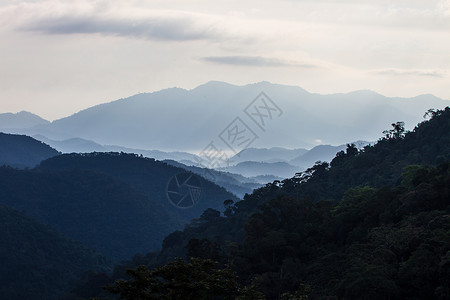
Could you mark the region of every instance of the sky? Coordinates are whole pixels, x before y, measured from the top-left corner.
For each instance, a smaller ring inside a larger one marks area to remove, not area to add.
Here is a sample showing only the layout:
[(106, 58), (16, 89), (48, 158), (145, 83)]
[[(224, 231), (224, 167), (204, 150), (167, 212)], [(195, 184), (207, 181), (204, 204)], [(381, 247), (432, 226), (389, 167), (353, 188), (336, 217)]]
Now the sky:
[(190, 0), (127, 0), (70, 1), (60, 0), (26, 1), (0, 0), (0, 112), (30, 111), (50, 120), (58, 119), (94, 105), (145, 92), (150, 92), (172, 87), (191, 89), (212, 80), (242, 85), (263, 81), (299, 86), (311, 92), (326, 94), (368, 89), (390, 96), (410, 97), (422, 94), (433, 94), (444, 99), (450, 99), (450, 0), (296, 0), (230, 0), (224, 1)]

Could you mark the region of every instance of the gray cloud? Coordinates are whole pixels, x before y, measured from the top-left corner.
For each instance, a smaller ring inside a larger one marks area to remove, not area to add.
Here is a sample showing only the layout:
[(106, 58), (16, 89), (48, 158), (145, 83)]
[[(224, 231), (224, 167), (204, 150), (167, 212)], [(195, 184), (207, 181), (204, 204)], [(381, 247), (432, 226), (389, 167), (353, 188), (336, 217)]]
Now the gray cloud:
[(92, 17), (60, 17), (56, 18), (39, 19), (21, 28), (25, 30), (42, 32), (46, 34), (92, 34), (97, 33), (101, 34), (161, 40), (180, 41), (210, 39), (218, 38), (219, 34), (210, 26), (197, 26), (192, 18), (167, 18), (161, 17), (147, 18), (139, 20), (113, 19), (100, 19)]
[(293, 66), (305, 68), (315, 68), (320, 67), (312, 64), (300, 63), (276, 58), (272, 58), (257, 56), (214, 56), (212, 57), (205, 57), (201, 58), (201, 60), (212, 63), (241, 66), (255, 66), (274, 67)]
[(405, 70), (389, 69), (385, 69), (387, 70), (382, 70), (376, 71), (373, 73), (381, 75), (402, 76), (419, 76), (426, 77), (443, 78), (444, 74), (441, 72), (437, 71), (417, 70)]

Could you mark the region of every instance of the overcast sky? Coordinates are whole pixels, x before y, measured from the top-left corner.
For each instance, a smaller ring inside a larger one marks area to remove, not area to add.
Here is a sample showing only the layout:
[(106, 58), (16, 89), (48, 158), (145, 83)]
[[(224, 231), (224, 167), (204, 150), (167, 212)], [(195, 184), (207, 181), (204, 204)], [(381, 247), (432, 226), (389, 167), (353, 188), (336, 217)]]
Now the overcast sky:
[(450, 0), (327, 0), (241, 0), (213, 1), (209, 0), (111, 1), (65, 1), (61, 0), (35, 1), (0, 0), (0, 112), (32, 111), (50, 120), (66, 116), (93, 105), (144, 92), (149, 92), (175, 86), (190, 89), (211, 80), (218, 80), (240, 85), (263, 81), (300, 86), (311, 92), (324, 93), (345, 92), (362, 89), (370, 89), (388, 96), (412, 96), (428, 93), (450, 100)]

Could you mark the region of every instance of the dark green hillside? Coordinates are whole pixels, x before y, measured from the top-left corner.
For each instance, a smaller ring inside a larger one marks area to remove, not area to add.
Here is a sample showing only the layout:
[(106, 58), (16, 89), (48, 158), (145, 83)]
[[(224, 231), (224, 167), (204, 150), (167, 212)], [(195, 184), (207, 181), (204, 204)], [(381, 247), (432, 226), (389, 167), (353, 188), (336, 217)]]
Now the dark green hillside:
[(408, 165), (433, 165), (450, 160), (450, 107), (444, 110), (430, 112), (432, 119), (421, 123), (411, 132), (404, 132), (401, 122), (394, 124), (392, 129), (384, 132), (385, 136), (372, 146), (367, 146), (360, 152), (353, 145), (348, 145), (346, 151), (339, 152), (329, 165), (325, 163), (320, 163), (293, 178), (283, 181), (282, 193), (297, 196), (309, 197), (314, 200), (330, 200), (338, 201), (349, 187), (368, 185), (376, 187), (393, 186), (398, 183), (400, 176)]
[(244, 242), (226, 254), (234, 262), (242, 279), (260, 278), (261, 288), (268, 299), (278, 299), (278, 295), (289, 291), (293, 293), (300, 284), (307, 284), (312, 288), (311, 299), (336, 296), (340, 299), (449, 299), (450, 215), (450, 162), (434, 167), (413, 168), (403, 177), (405, 181), (394, 188), (355, 187), (348, 189), (338, 204), (327, 201), (312, 202), (309, 198), (277, 197), (260, 206), (260, 211), (252, 216), (245, 225), (246, 233)]
[[(214, 210), (206, 210), (200, 218), (194, 220), (182, 231), (173, 232), (164, 240), (162, 250), (119, 265), (110, 278), (110, 283), (119, 278), (127, 280), (116, 284), (114, 291), (126, 296), (126, 287), (138, 287), (138, 292), (147, 286), (138, 278), (125, 277), (124, 268), (146, 264), (151, 268), (164, 264), (178, 256), (215, 260), (222, 266), (231, 261), (242, 285), (255, 284), (267, 299), (307, 299), (346, 299), (450, 299), (450, 108), (440, 111), (432, 111), (431, 119), (418, 125), (413, 132), (405, 133), (400, 123), (395, 124), (376, 145), (365, 147), (361, 152), (351, 144), (330, 163), (320, 163), (292, 178), (267, 184), (235, 204), (226, 202), (225, 216)], [(146, 291), (155, 298), (173, 293), (173, 286), (157, 285)], [(192, 284), (173, 274), (173, 280), (181, 281), (179, 286)], [(78, 285), (87, 289), (94, 282)], [(204, 283), (200, 278), (198, 284)]]
[[(228, 199), (238, 200), (237, 198), (222, 188), (208, 181), (198, 177), (201, 181), (201, 197), (197, 204), (191, 208), (183, 209), (174, 206), (167, 200), (166, 187), (170, 179), (175, 175), (187, 172), (183, 169), (156, 160), (141, 157), (134, 154), (120, 153), (92, 153), (90, 154), (66, 154), (52, 158), (42, 162), (38, 168), (39, 171), (46, 172), (81, 170), (86, 170), (108, 175), (128, 184), (141, 193), (148, 195), (152, 205), (161, 206), (176, 218), (179, 224), (185, 224), (194, 218), (199, 217), (206, 208), (222, 209), (224, 201)], [(165, 233), (171, 232), (164, 229)]]
[(20, 168), (33, 167), (40, 163), (41, 161), (57, 155), (59, 154), (59, 152), (47, 145), (28, 136), (22, 135), (5, 134), (0, 132), (0, 165), (7, 165)]
[(27, 217), (23, 214), (4, 206), (0, 204), (0, 298), (11, 300), (42, 300), (59, 299), (68, 292), (79, 277), (87, 270), (102, 271), (108, 270), (111, 266), (110, 262), (103, 256), (89, 249), (77, 242), (67, 239), (52, 229)]
[(158, 249), (162, 239), (167, 232), (180, 228), (181, 224), (161, 206), (151, 202), (147, 196), (138, 192), (129, 185), (102, 174), (86, 171), (52, 172), (21, 171), (3, 167), (0, 171), (0, 203), (25, 212), (29, 216), (50, 225), (68, 237), (82, 242), (86, 245), (101, 252), (114, 259), (124, 259), (130, 257), (135, 253)]
[(172, 231), (181, 229), (191, 219), (200, 215), (203, 210), (209, 207), (220, 208), (225, 199), (237, 199), (222, 188), (204, 180), (201, 183), (202, 195), (196, 206), (183, 209), (176, 207), (167, 200), (166, 185), (172, 176), (186, 171), (154, 160), (142, 158), (132, 154), (106, 153), (94, 153), (92, 154), (72, 154), (57, 156), (43, 162), (36, 170), (16, 170), (9, 168), (0, 168), (0, 203), (24, 211), (30, 216), (50, 225), (68, 237), (80, 241), (114, 259), (126, 259), (135, 254), (158, 250), (164, 237)]

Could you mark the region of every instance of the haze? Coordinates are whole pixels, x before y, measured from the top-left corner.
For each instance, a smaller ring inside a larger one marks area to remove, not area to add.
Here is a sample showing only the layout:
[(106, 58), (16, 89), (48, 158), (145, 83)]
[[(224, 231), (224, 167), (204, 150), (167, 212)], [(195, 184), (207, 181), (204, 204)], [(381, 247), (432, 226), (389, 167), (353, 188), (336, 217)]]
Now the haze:
[(218, 80), (240, 85), (262, 81), (300, 86), (311, 92), (325, 93), (346, 92), (362, 89), (370, 89), (388, 96), (410, 97), (428, 92), (444, 99), (450, 99), (449, 71), (450, 65), (450, 1), (359, 1), (195, 1), (12, 1), (0, 2), (0, 112), (28, 110), (50, 120), (66, 116), (93, 105), (144, 92), (149, 92), (175, 86), (190, 89), (211, 80)]

